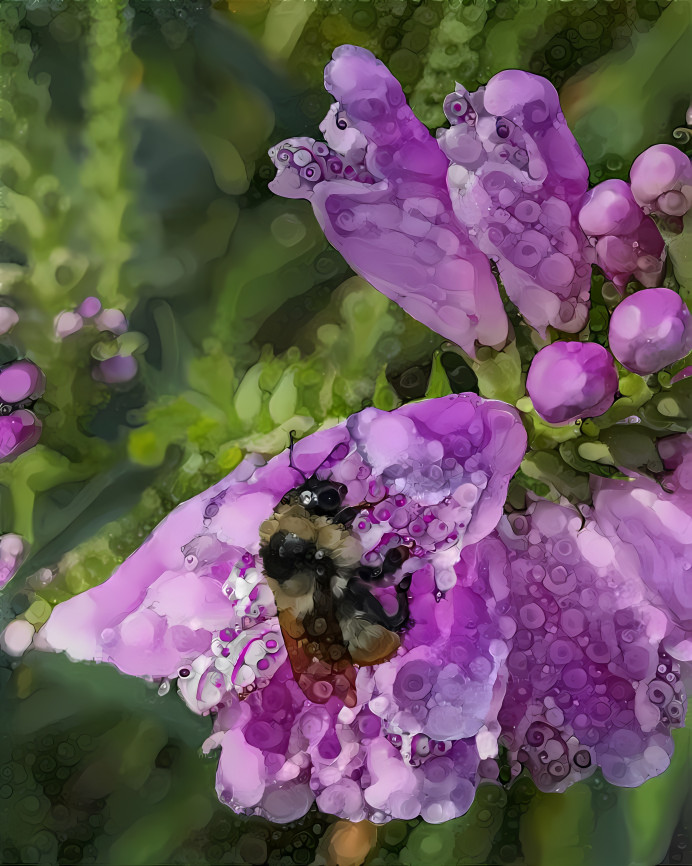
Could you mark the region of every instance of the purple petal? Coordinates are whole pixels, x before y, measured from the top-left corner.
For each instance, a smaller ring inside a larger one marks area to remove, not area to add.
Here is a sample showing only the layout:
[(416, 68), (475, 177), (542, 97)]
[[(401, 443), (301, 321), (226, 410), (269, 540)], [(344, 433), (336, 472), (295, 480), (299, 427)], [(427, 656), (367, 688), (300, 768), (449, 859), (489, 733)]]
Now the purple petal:
[(128, 327), (128, 322), (121, 310), (115, 309), (104, 309), (95, 316), (95, 323), (99, 331), (109, 331), (117, 335), (125, 333)]
[(63, 339), (81, 330), (84, 324), (82, 316), (75, 312), (69, 311), (64, 311), (54, 318), (54, 331), (57, 338)]
[(101, 303), (98, 298), (90, 296), (90, 297), (85, 298), (77, 308), (75, 312), (85, 318), (92, 318), (100, 312), (101, 308)]
[(689, 551), (682, 551), (692, 540), (687, 515), (672, 520), (667, 530), (654, 515), (689, 508), (689, 503), (673, 502), (651, 483), (598, 481), (593, 514), (584, 519), (572, 510), (543, 500), (532, 505), (526, 514), (515, 514), (512, 524), (503, 520), (495, 534), (462, 553), (462, 573), (495, 613), (510, 647), (506, 665), (507, 685), (497, 717), (510, 762), (527, 767), (540, 790), (558, 792), (592, 773), (597, 765), (611, 784), (633, 787), (664, 771), (673, 748), (670, 729), (684, 724), (685, 696), (677, 658), (689, 657), (690, 645), (678, 641), (692, 623), (675, 617), (676, 612), (692, 614), (690, 599), (672, 598), (669, 591)]
[(19, 568), (26, 556), (28, 551), (28, 547), (20, 536), (13, 533), (8, 533), (0, 536), (0, 589), (2, 589), (11, 579)]
[[(367, 143), (365, 164), (375, 178), (388, 180), (397, 186), (402, 185), (407, 197), (411, 194), (416, 195), (414, 184), (423, 183), (429, 192), (444, 191), (447, 161), (425, 126), (420, 122), (406, 102), (401, 85), (384, 64), (366, 49), (350, 45), (342, 45), (334, 50), (332, 60), (325, 68), (325, 87), (338, 104), (338, 118), (347, 125), (344, 133), (351, 129), (356, 129)], [(339, 141), (327, 141), (328, 145), (339, 151)]]
[(130, 381), (136, 376), (138, 369), (138, 365), (137, 360), (131, 356), (116, 355), (111, 358), (105, 360), (99, 363), (94, 369), (92, 374), (95, 379), (111, 384), (122, 383)]
[(577, 221), (578, 207), (588, 185), (588, 170), (577, 144), (566, 124), (555, 88), (544, 78), (517, 70), (508, 70), (495, 75), (486, 86), (471, 94), (460, 87), (445, 100), (445, 111), (452, 128), (438, 131), (438, 144), (451, 162), (447, 180), (455, 216), (469, 231), (478, 248), (496, 261), (507, 293), (530, 324), (543, 335), (548, 324), (567, 332), (577, 332), (585, 325), (589, 300), (591, 253)]
[(15, 404), (35, 400), (43, 394), (45, 387), (45, 376), (38, 366), (27, 359), (12, 361), (0, 370), (0, 401), (9, 404)]
[(6, 306), (2, 306), (0, 309), (0, 334), (4, 334), (8, 332), (16, 325), (19, 320), (19, 317), (16, 311), (10, 307)]
[(681, 643), (674, 652), (678, 659), (692, 660), (692, 584), (689, 576), (692, 550), (692, 448), (689, 434), (661, 440), (660, 451), (667, 467), (673, 472), (665, 487), (673, 493), (665, 492), (658, 484), (639, 477), (633, 491), (631, 483), (613, 480), (601, 480), (595, 487), (594, 501), (600, 524), (619, 539), (623, 549), (623, 561), (628, 561), (646, 584), (658, 606), (662, 607), (671, 624), (669, 628), (675, 635), (668, 639), (668, 644)]
[(579, 222), (583, 230), (595, 245), (598, 263), (607, 275), (621, 289), (632, 276), (647, 286), (654, 286), (660, 278), (663, 267), (664, 241), (651, 217), (646, 216), (634, 198), (628, 184), (620, 180), (607, 180), (595, 187), (586, 194), (579, 213)]
[(670, 145), (660, 144), (649, 148), (637, 157), (631, 168), (630, 175), (632, 190), (634, 197), (647, 213), (658, 213), (680, 217), (685, 215), (692, 206), (692, 162), (682, 151)]
[(6, 416), (0, 416), (0, 462), (5, 462), (13, 460), (36, 444), (40, 437), (42, 425), (39, 419), (29, 410), (19, 409)]

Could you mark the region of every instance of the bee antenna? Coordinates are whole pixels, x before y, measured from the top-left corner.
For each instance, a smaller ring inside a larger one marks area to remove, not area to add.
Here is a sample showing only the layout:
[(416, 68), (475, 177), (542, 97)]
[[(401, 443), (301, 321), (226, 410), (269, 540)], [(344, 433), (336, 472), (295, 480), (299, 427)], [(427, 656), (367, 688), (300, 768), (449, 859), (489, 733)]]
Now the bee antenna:
[(303, 471), (296, 466), (293, 459), (293, 451), (296, 441), (296, 431), (292, 429), (289, 433), (289, 463), (290, 467), (300, 474), (305, 482), (309, 479), (308, 478)]
[(350, 510), (356, 511), (363, 508), (371, 509), (382, 502), (387, 498), (388, 494), (385, 494), (381, 499), (373, 502), (367, 501), (361, 501), (361, 502), (351, 506), (346, 506), (333, 517), (333, 521), (337, 521), (340, 515)]

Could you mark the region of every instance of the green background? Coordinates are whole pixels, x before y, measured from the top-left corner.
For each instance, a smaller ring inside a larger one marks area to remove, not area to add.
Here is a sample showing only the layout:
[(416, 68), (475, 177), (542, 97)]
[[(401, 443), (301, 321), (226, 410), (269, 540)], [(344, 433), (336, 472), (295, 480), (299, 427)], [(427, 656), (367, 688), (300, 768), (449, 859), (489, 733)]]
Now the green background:
[[(313, 135), (330, 102), (321, 85), (322, 70), (335, 46), (348, 41), (374, 50), (400, 80), (415, 111), (433, 129), (444, 122), (440, 103), (457, 80), (472, 90), (502, 68), (517, 67), (548, 76), (560, 90), (564, 111), (597, 181), (626, 175), (633, 157), (653, 142), (689, 143), (681, 132), (692, 93), (692, 5), (686, 0), (420, 0), (230, 0), (212, 3), (171, 0), (2, 0), (0, 60), (0, 293), (20, 314), (20, 323), (0, 340), (0, 362), (27, 354), (45, 370), (49, 384), (36, 410), (45, 424), (40, 446), (0, 469), (0, 532), (18, 532), (32, 544), (28, 560), (0, 597), (0, 626), (21, 615), (39, 627), (53, 604), (105, 579), (173, 506), (224, 477), (249, 449), (272, 455), (285, 448), (291, 429), (302, 435), (370, 404), (389, 409), (406, 400), (467, 389), (519, 398), (524, 387), (502, 394), (514, 362), (501, 355), (474, 371), (457, 352), (358, 279), (324, 240), (306, 203), (273, 198), (266, 187), (273, 172), (266, 150), (290, 135)], [(288, 827), (236, 816), (215, 800), (215, 761), (198, 754), (211, 723), (190, 713), (176, 695), (102, 667), (30, 652), (21, 659), (0, 657), (0, 857), (2, 863), (89, 864), (326, 863), (331, 818), (314, 811)], [(394, 821), (379, 830), (368, 864), (625, 864), (692, 863), (689, 735), (679, 730), (672, 766), (663, 776), (633, 790), (614, 789), (597, 775), (559, 795), (539, 795), (526, 777), (507, 790), (482, 786), (468, 815), (440, 826)], [(132, 331), (118, 342), (89, 328), (60, 342), (53, 337), (53, 318), (91, 294), (126, 312)], [(92, 364), (117, 352), (136, 355), (139, 375), (127, 385), (106, 386), (91, 379)], [(689, 233), (675, 265), (683, 292), (690, 290)], [(545, 492), (556, 479), (537, 463), (523, 467), (526, 486), (543, 471)], [(577, 497), (580, 480), (564, 482), (565, 466), (557, 474)], [(602, 329), (596, 304), (590, 328)]]

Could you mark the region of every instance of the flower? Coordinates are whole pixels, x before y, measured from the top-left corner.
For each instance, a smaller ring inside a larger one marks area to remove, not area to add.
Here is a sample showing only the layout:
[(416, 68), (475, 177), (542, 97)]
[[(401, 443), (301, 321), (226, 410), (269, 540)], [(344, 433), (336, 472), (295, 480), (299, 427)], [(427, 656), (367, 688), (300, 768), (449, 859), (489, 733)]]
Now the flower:
[(121, 383), (131, 381), (138, 371), (138, 364), (136, 359), (132, 355), (128, 356), (117, 354), (102, 361), (96, 366), (92, 372), (93, 378), (98, 381), (103, 381), (109, 384)]
[(506, 687), (498, 714), (499, 741), (506, 746), (513, 775), (525, 764), (542, 791), (561, 791), (599, 766), (611, 784), (633, 787), (666, 770), (673, 747), (671, 730), (684, 724), (686, 700), (679, 662), (692, 660), (692, 593), (688, 576), (692, 538), (692, 451), (689, 435), (663, 441), (660, 448), (669, 469), (675, 468), (668, 492), (641, 476), (631, 480), (593, 479), (594, 507), (581, 506), (581, 512), (546, 501), (535, 501), (525, 513), (502, 519), (495, 533), (462, 553), (458, 580), (485, 598), (511, 648), (506, 663)]
[(7, 533), (0, 536), (0, 589), (2, 589), (11, 579), (19, 568), (26, 556), (29, 548), (19, 534)]
[(635, 199), (630, 187), (625, 181), (614, 179), (602, 182), (588, 192), (584, 198), (579, 213), (579, 225), (594, 244), (598, 263), (608, 277), (622, 291), (631, 275), (648, 287), (654, 286), (662, 274), (664, 249), (663, 238), (651, 217), (646, 215)]
[(358, 273), (416, 318), (474, 355), (475, 342), (501, 348), (507, 336), (507, 321), (485, 256), (496, 261), (506, 292), (527, 321), (545, 338), (547, 325), (574, 334), (586, 325), (592, 264), (598, 264), (621, 290), (632, 276), (650, 288), (660, 280), (665, 244), (650, 212), (682, 216), (692, 203), (690, 160), (676, 148), (658, 144), (641, 155), (632, 166), (632, 187), (622, 180), (608, 180), (588, 191), (588, 167), (563, 115), (556, 89), (543, 77), (518, 70), (504, 70), (472, 94), (460, 85), (445, 99), (444, 110), (452, 128), (437, 130), (437, 143), (407, 105), (400, 83), (369, 50), (342, 44), (325, 69), (325, 88), (336, 99), (320, 127), (327, 145), (308, 138), (288, 139), (269, 151), (279, 173), (270, 186), (279, 195), (308, 199), (328, 240)]
[(474, 247), (466, 228), (455, 221), (445, 179), (448, 162), (429, 133), (407, 105), (400, 83), (368, 50), (343, 45), (335, 50), (332, 62), (325, 68), (325, 86), (337, 101), (321, 125), (328, 144), (305, 138), (288, 139), (269, 151), (279, 173), (269, 187), (279, 195), (310, 200), (318, 222), (330, 243), (339, 251), (354, 270), (417, 319), (474, 355), (476, 343), (501, 347), (507, 338), (508, 326), (498, 289), (487, 258)]
[(458, 220), (467, 227), (478, 248), (496, 261), (507, 292), (528, 322), (544, 336), (549, 324), (562, 331), (577, 332), (585, 325), (589, 305), (590, 269), (587, 243), (577, 221), (579, 206), (588, 186), (588, 170), (578, 145), (566, 123), (555, 88), (543, 77), (518, 70), (506, 70), (492, 77), (486, 86), (471, 93), (460, 85), (445, 99), (444, 110), (452, 128), (438, 131), (438, 144), (450, 161), (447, 177), (452, 204)]
[[(171, 512), (144, 544), (103, 584), (58, 605), (36, 639), (38, 648), (66, 651), (72, 658), (110, 662), (126, 673), (149, 678), (177, 679), (180, 695), (196, 713), (212, 713), (215, 726), (205, 748), (222, 747), (216, 783), (220, 798), (236, 811), (261, 814), (280, 823), (302, 816), (316, 798), (319, 808), (352, 820), (423, 816), (434, 822), (463, 813), (472, 802), (480, 759), (475, 739), (496, 712), (507, 648), (480, 596), (455, 582), (460, 548), (478, 542), (498, 524), (509, 481), (525, 452), (526, 435), (516, 412), (505, 404), (462, 394), (404, 406), (390, 413), (368, 408), (336, 427), (310, 435), (265, 464), (249, 457), (228, 478)], [(367, 638), (377, 629), (394, 632), (398, 646), (389, 660), (357, 666), (351, 656), (373, 647)], [(320, 594), (329, 596), (323, 610), (317, 608)]]
[(660, 144), (651, 147), (638, 156), (631, 167), (630, 178), (633, 196), (646, 213), (656, 213), (680, 217), (684, 216), (692, 206), (692, 161), (682, 151), (670, 145)]
[(685, 357), (692, 349), (692, 318), (685, 302), (676, 292), (666, 288), (652, 288), (639, 291), (625, 298), (615, 309), (612, 315), (609, 328), (609, 344), (614, 355), (626, 368), (641, 375), (647, 375), (660, 370), (672, 363)]
[[(665, 770), (672, 752), (671, 730), (683, 724), (686, 700), (679, 663), (692, 660), (692, 594), (688, 577), (692, 540), (692, 435), (686, 434), (659, 443), (667, 473), (665, 489), (641, 475), (628, 480), (592, 479), (593, 505), (576, 509), (534, 498), (525, 512), (500, 516), (508, 480), (523, 454), (526, 436), (512, 408), (466, 394), (405, 406), (390, 414), (368, 408), (337, 427), (311, 435), (266, 464), (247, 459), (230, 477), (174, 511), (107, 582), (58, 606), (34, 642), (41, 649), (65, 650), (71, 657), (110, 662), (128, 674), (177, 681), (180, 694), (193, 711), (213, 716), (213, 730), (203, 748), (221, 748), (217, 778), (218, 797), (236, 811), (286, 823), (301, 817), (315, 799), (319, 809), (353, 821), (422, 818), (435, 824), (466, 812), (481, 778), (511, 780), (526, 766), (541, 790), (560, 792), (600, 767), (610, 783), (632, 787)], [(332, 632), (329, 616), (388, 626), (403, 587), (406, 615), (397, 628), (398, 646), (387, 660), (354, 666), (339, 632)], [(343, 568), (352, 573), (321, 624), (309, 604), (302, 617), (285, 615), (306, 596), (294, 594), (288, 604), (272, 583), (291, 596), (291, 578), (282, 580), (269, 553), (286, 544), (282, 562), (303, 580), (327, 567), (337, 589)], [(315, 541), (315, 555), (294, 551), (300, 539)], [(361, 608), (345, 610), (358, 587)], [(506, 750), (504, 771), (496, 763), (500, 746)]]
[(605, 348), (595, 343), (589, 343), (556, 341), (540, 350), (533, 358), (527, 377), (527, 391), (538, 414), (550, 424), (565, 424), (586, 416), (599, 416), (612, 405), (618, 386), (618, 378), (613, 359)]
[(600, 481), (595, 488), (595, 499), (600, 523), (607, 531), (616, 532), (626, 545), (629, 561), (654, 595), (655, 603), (666, 612), (666, 645), (670, 653), (681, 660), (689, 661), (692, 657), (692, 592), (690, 546), (692, 539), (692, 436), (688, 433), (660, 440), (658, 449), (667, 471), (663, 487), (650, 480), (638, 478), (634, 494), (626, 481)]
[(118, 384), (131, 381), (137, 374), (139, 367), (137, 360), (132, 355), (133, 348), (140, 348), (144, 340), (142, 335), (134, 332), (128, 332), (128, 322), (123, 312), (115, 308), (103, 308), (98, 298), (90, 296), (82, 301), (75, 310), (62, 312), (55, 317), (54, 324), (55, 335), (59, 339), (63, 339), (81, 331), (87, 322), (94, 326), (97, 330), (112, 335), (94, 345), (92, 349), (92, 355), (97, 361), (92, 370), (92, 376), (95, 380), (109, 384)]
[(8, 333), (19, 321), (19, 316), (15, 310), (12, 307), (3, 305), (4, 306), (0, 306), (0, 335)]
[[(385, 412), (370, 408), (301, 440), (268, 462), (250, 455), (225, 479), (175, 510), (106, 582), (57, 606), (35, 639), (31, 623), (15, 620), (1, 636), (6, 652), (19, 656), (28, 645), (114, 665), (123, 673), (158, 682), (161, 695), (175, 682), (185, 704), (212, 723), (203, 751), (220, 750), (216, 784), (219, 799), (234, 811), (283, 823), (297, 820), (312, 806), (352, 822), (421, 818), (437, 824), (467, 811), (481, 779), (511, 782), (525, 767), (541, 790), (558, 793), (599, 768), (610, 783), (632, 787), (664, 771), (672, 753), (671, 729), (682, 726), (687, 702), (679, 665), (692, 661), (692, 435), (670, 437), (653, 444), (653, 431), (609, 429), (596, 447), (582, 449), (573, 430), (534, 430), (534, 447), (560, 448), (575, 483), (543, 483), (560, 463), (557, 453), (534, 452), (508, 487), (525, 454), (528, 439), (518, 413), (505, 403), (458, 393)], [(631, 275), (651, 287), (660, 279), (664, 243), (650, 213), (674, 229), (690, 204), (690, 162), (666, 146), (651, 149), (632, 165), (631, 184), (609, 180), (588, 192), (588, 171), (549, 82), (518, 70), (503, 71), (473, 94), (458, 85), (444, 104), (451, 127), (433, 139), (408, 107), (400, 84), (369, 51), (342, 45), (325, 70), (325, 86), (335, 100), (321, 126), (326, 141), (291, 137), (269, 151), (278, 173), (269, 186), (279, 195), (309, 200), (328, 240), (365, 279), (472, 356), (478, 344), (502, 349), (510, 332), (489, 259), (495, 260), (509, 297), (545, 339), (548, 327), (575, 333), (587, 323), (591, 265), (597, 263), (622, 291)], [(534, 355), (526, 384), (536, 412), (551, 425), (606, 413), (618, 391), (618, 370), (605, 347), (575, 340), (554, 342)], [(611, 350), (626, 368), (645, 375), (684, 357), (692, 347), (689, 312), (675, 291), (649, 287), (622, 301), (610, 319)], [(75, 333), (88, 318), (115, 338), (96, 347), (97, 377), (113, 383), (133, 377), (142, 337), (128, 333), (124, 315), (90, 298), (55, 322), (60, 335)], [(39, 392), (24, 361), (0, 372), (0, 394), (12, 419)], [(527, 492), (524, 512), (514, 510), (525, 488), (592, 497), (577, 508)], [(634, 471), (626, 480), (619, 465), (628, 441), (656, 480)], [(627, 379), (627, 412), (640, 409), (651, 391)], [(516, 380), (531, 343), (522, 339), (514, 349)], [(581, 467), (601, 471), (595, 461), (614, 462), (587, 483)], [(8, 575), (23, 551), (9, 543)], [(601, 306), (591, 323), (601, 328), (607, 311)]]
[(40, 437), (42, 425), (40, 421), (29, 408), (43, 393), (45, 386), (45, 377), (41, 369), (27, 358), (10, 362), (0, 367), (0, 462), (10, 461), (35, 445)]

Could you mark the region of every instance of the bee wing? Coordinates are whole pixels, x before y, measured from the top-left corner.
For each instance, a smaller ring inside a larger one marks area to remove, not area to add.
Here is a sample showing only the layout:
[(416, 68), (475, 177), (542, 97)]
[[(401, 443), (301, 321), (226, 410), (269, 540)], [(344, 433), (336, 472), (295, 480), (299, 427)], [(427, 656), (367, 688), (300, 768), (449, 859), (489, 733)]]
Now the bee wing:
[[(314, 636), (309, 634), (304, 623), (296, 618), (290, 610), (284, 610), (279, 613), (279, 621), (294, 677), (307, 699), (317, 703), (325, 703), (333, 696), (337, 696), (348, 708), (357, 704), (355, 683), (356, 671), (346, 648), (342, 646), (338, 653), (332, 650), (341, 645), (333, 640), (328, 646), (323, 642), (316, 643)], [(342, 639), (339, 633), (338, 640)]]

